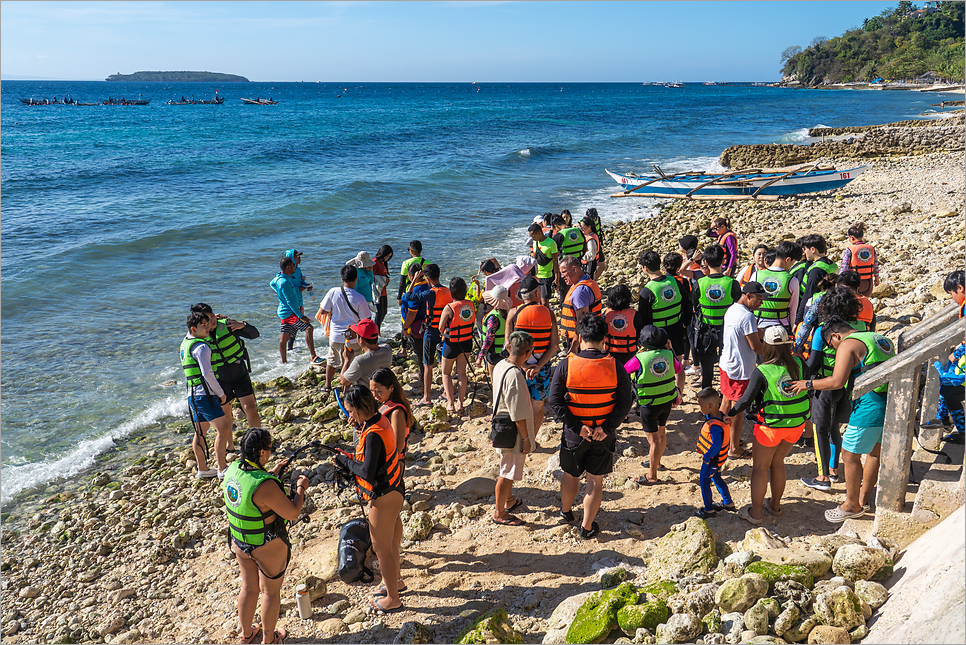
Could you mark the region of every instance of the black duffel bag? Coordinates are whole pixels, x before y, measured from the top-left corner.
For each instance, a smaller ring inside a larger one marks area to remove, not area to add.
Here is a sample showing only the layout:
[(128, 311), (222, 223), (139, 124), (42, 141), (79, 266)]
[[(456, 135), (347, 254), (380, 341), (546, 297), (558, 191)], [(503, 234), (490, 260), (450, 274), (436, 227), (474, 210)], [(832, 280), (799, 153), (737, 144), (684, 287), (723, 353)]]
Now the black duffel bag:
[(373, 582), (374, 578), (373, 571), (364, 565), (369, 551), (372, 545), (368, 520), (364, 518), (350, 520), (342, 526), (340, 532), (338, 551), (339, 563), (338, 574), (340, 579), (346, 583), (353, 583), (360, 580), (366, 584)]

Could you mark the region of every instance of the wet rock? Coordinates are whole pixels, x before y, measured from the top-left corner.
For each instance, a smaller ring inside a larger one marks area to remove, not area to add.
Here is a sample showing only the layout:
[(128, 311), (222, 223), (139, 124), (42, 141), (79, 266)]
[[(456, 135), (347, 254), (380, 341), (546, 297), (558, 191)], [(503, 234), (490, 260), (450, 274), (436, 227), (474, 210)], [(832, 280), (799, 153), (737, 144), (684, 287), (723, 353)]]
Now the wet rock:
[(689, 613), (673, 614), (666, 623), (657, 626), (656, 639), (662, 643), (685, 643), (690, 642), (701, 634), (703, 627), (702, 622), (694, 615)]
[(836, 644), (847, 645), (852, 642), (849, 632), (845, 629), (839, 627), (823, 625), (818, 625), (811, 630), (808, 637), (808, 644)]
[(418, 622), (414, 621), (408, 621), (403, 624), (393, 640), (393, 644), (427, 644), (433, 642), (433, 633), (429, 628)]
[(871, 547), (850, 544), (839, 548), (833, 561), (832, 568), (836, 575), (844, 577), (854, 581), (871, 579), (877, 571), (886, 564), (886, 555), (882, 550)]
[(102, 487), (106, 485), (111, 482), (111, 478), (109, 474), (105, 473), (98, 473), (92, 477), (91, 482), (91, 486), (96, 487)]
[(426, 539), (432, 530), (434, 523), (432, 518), (427, 512), (415, 512), (404, 526), (404, 536), (407, 540), (418, 541), (422, 541)]
[(291, 407), (287, 405), (279, 405), (275, 407), (274, 414), (275, 417), (279, 422), (284, 423), (289, 421), (295, 416)]
[(870, 606), (872, 610), (876, 610), (884, 604), (888, 598), (889, 592), (884, 586), (876, 582), (860, 580), (855, 583), (855, 592), (858, 597), (863, 600)]
[(718, 561), (715, 548), (715, 539), (706, 521), (699, 518), (691, 517), (684, 523), (672, 525), (669, 532), (658, 539), (651, 554), (646, 573), (648, 581), (660, 580), (678, 575), (686, 575), (697, 572), (706, 574), (713, 570)]
[(865, 623), (859, 599), (852, 590), (847, 587), (839, 587), (839, 588), (820, 594), (815, 598), (814, 605), (815, 613), (825, 625), (840, 627), (847, 631)]
[(456, 642), (461, 645), (476, 643), (511, 643), (518, 644), (523, 642), (522, 636), (512, 627), (506, 610), (501, 607), (495, 607), (484, 614), (461, 632), (457, 637)]
[(743, 612), (749, 609), (761, 598), (767, 594), (769, 585), (765, 578), (757, 574), (747, 574), (742, 577), (726, 581), (718, 589), (715, 596), (715, 603), (723, 613)]
[(295, 386), (290, 379), (284, 376), (280, 376), (267, 382), (267, 386), (273, 387), (280, 390), (286, 390), (293, 389)]

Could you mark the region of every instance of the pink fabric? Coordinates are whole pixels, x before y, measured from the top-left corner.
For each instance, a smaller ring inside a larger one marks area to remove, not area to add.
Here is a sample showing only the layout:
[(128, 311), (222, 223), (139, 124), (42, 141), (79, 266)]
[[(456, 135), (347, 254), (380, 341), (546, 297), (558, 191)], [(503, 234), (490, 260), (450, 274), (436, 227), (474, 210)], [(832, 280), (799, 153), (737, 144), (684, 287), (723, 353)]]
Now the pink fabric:
[(508, 291), (514, 306), (522, 304), (517, 295), (520, 283), (526, 275), (522, 269), (515, 264), (510, 265), (491, 275), (486, 277), (485, 282), (485, 289), (490, 290), (497, 285), (505, 287)]

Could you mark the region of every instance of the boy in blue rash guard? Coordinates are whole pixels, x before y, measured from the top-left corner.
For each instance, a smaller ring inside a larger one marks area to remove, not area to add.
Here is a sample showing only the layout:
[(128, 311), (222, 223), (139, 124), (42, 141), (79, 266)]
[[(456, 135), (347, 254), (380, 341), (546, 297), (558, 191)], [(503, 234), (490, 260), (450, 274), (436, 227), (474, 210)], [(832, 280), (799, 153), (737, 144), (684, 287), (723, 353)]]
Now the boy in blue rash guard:
[[(720, 411), (721, 396), (714, 388), (705, 388), (696, 395), (701, 412), (706, 416), (706, 422), (702, 428), (697, 443), (697, 451), (702, 454), (702, 462), (699, 479), (703, 503), (703, 507), (694, 515), (704, 520), (714, 516), (721, 510), (735, 511), (735, 507), (727, 485), (722, 478), (720, 470), (727, 459), (730, 442), (730, 424), (723, 423), (723, 416)], [(713, 504), (711, 487), (713, 481), (722, 498), (722, 504)]]
[[(964, 364), (963, 357), (966, 352), (966, 346), (961, 344), (954, 349), (947, 364), (936, 361), (933, 365), (940, 375), (940, 389), (936, 417), (923, 425), (927, 427), (949, 427), (951, 418), (956, 430), (943, 437), (944, 442), (963, 443), (966, 430), (966, 414), (964, 414), (964, 399), (966, 395), (964, 388)], [(963, 318), (966, 313), (966, 290), (964, 286), (964, 270), (958, 270), (947, 275), (943, 285), (944, 289), (960, 308), (959, 317)]]
[[(300, 314), (304, 314), (303, 298), (302, 291), (312, 291), (313, 285), (306, 282), (300, 268), (300, 265), (303, 253), (295, 249), (290, 249), (285, 252), (284, 257), (291, 259), (295, 265), (295, 272), (292, 274), (291, 279), (295, 287)], [(289, 337), (288, 346), (289, 351), (294, 348), (295, 336), (294, 334)]]
[(284, 257), (280, 262), (280, 270), (270, 284), (271, 288), (275, 291), (279, 301), (277, 312), (280, 319), (281, 336), (279, 346), (279, 350), (282, 364), (287, 362), (287, 350), (289, 338), (295, 335), (300, 331), (305, 331), (305, 339), (312, 358), (311, 364), (323, 364), (324, 360), (316, 355), (313, 338), (313, 328), (308, 318), (301, 312), (301, 298), (292, 277), (297, 268), (295, 262), (290, 258)]

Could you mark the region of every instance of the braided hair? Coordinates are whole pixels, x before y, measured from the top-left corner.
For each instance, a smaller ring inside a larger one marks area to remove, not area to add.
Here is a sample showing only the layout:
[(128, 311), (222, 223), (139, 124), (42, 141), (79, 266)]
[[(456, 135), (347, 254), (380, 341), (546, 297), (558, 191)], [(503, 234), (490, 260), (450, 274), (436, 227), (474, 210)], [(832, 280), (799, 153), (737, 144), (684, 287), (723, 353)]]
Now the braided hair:
[(241, 457), (240, 466), (243, 470), (252, 470), (251, 463), (258, 464), (258, 458), (261, 450), (271, 450), (273, 445), (272, 438), (268, 430), (256, 427), (248, 430), (239, 442), (240, 456)]

